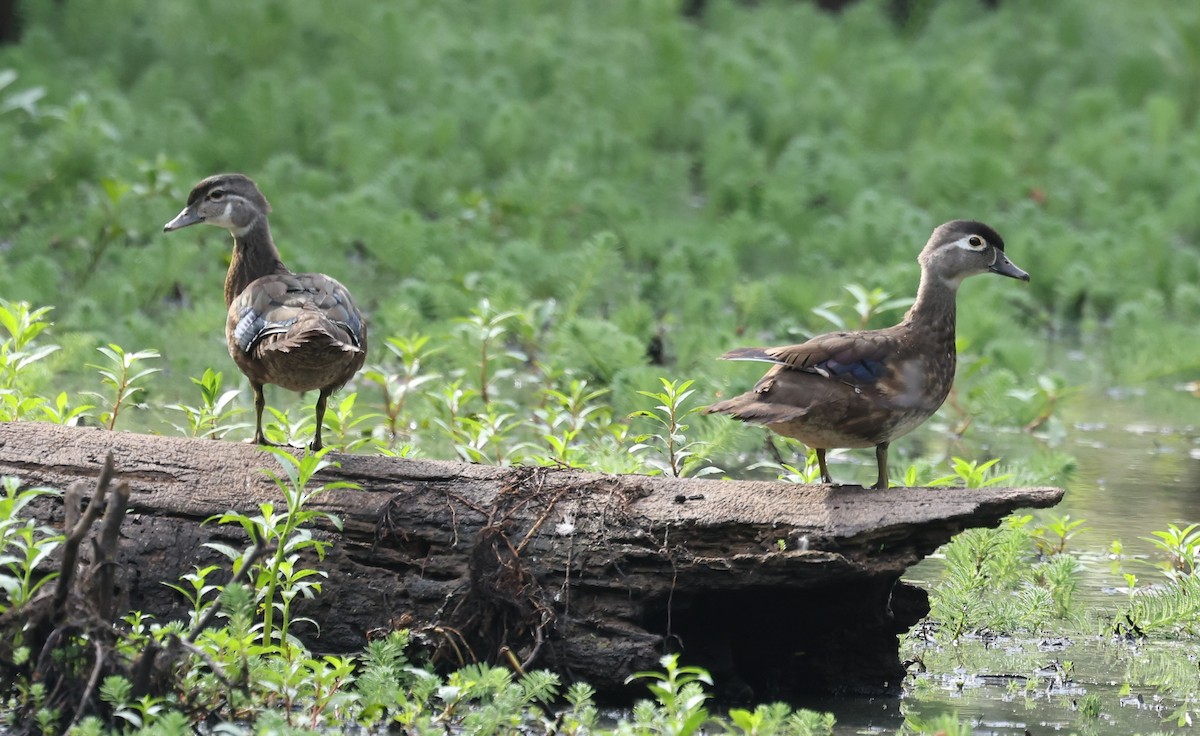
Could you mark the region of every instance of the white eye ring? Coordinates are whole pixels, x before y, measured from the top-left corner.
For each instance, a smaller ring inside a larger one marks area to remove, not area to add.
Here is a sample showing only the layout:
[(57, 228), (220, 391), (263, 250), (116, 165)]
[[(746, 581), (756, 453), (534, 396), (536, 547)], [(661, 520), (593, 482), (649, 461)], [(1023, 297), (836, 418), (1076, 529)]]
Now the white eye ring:
[(974, 252), (982, 252), (988, 245), (987, 240), (981, 236), (972, 234), (954, 241), (953, 245), (962, 249)]

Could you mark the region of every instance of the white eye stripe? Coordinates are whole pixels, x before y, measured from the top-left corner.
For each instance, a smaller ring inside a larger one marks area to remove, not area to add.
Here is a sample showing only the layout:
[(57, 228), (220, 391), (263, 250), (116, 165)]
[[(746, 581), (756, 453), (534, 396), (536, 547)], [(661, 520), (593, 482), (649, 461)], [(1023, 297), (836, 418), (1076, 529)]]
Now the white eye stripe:
[(987, 241), (979, 235), (969, 235), (952, 242), (952, 245), (973, 252), (979, 252), (985, 249), (988, 245)]

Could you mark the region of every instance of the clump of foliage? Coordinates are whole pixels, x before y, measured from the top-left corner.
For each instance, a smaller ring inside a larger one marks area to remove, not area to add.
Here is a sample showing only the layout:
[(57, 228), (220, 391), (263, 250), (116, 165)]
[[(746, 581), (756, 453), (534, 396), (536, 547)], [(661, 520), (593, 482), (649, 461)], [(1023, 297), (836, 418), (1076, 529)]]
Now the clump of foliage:
[[(0, 498), (0, 588), (3, 594), (0, 603), (0, 614), (4, 614), (28, 604), (41, 588), (55, 579), (56, 574), (45, 569), (50, 556), (61, 544), (64, 536), (56, 530), (36, 523), (24, 510), (33, 500), (41, 496), (59, 494), (55, 490), (43, 488), (23, 488), (17, 478), (5, 476), (0, 479), (3, 494)], [(23, 642), (19, 641), (10, 643), (14, 657), (27, 656), (28, 652), (22, 653)]]
[[(51, 307), (32, 308), (27, 302), (10, 302), (0, 299), (0, 323), (8, 334), (0, 343), (0, 421), (12, 421), (36, 417), (39, 410), (45, 412), (49, 410), (46, 400), (36, 394), (34, 376), (36, 364), (57, 350), (57, 345), (35, 345), (36, 338), (53, 323), (44, 318), (52, 311)], [(65, 406), (66, 400), (65, 395), (60, 395), (61, 403), (52, 406)]]
[(970, 529), (957, 536), (944, 550), (945, 569), (931, 597), (930, 617), (939, 627), (938, 637), (952, 640), (985, 629), (1010, 633), (1022, 630), (1040, 632), (1053, 621), (1078, 615), (1071, 602), (1079, 582), (1079, 564), (1075, 557), (1065, 554), (1056, 554), (1043, 559), (1039, 554), (1030, 516), (1009, 516), (998, 529)]

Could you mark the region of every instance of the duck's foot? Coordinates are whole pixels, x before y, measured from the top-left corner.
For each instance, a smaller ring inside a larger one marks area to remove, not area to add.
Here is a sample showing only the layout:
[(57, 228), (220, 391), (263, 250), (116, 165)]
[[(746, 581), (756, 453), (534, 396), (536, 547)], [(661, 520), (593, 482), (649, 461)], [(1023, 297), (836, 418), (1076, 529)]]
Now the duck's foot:
[(300, 443), (300, 444), (288, 442), (281, 443), (277, 443), (269, 441), (264, 438), (252, 439), (243, 440), (245, 443), (252, 444), (263, 447), (276, 447), (297, 450), (311, 448), (311, 445)]

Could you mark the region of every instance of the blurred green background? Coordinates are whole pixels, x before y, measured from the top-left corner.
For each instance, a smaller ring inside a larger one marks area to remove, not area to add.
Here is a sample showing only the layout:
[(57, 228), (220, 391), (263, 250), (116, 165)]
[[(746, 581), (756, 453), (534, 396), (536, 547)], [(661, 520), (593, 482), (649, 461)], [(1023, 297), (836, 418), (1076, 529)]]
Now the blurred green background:
[[(713, 360), (735, 345), (796, 342), (836, 326), (814, 307), (858, 324), (849, 284), (911, 298), (917, 284), (916, 254), (935, 225), (952, 218), (980, 218), (1004, 234), (1012, 260), (1033, 274), (1029, 285), (985, 277), (969, 281), (959, 297), (963, 365), (977, 369), (958, 383), (959, 404), (1000, 426), (1028, 423), (1038, 408), (1006, 397), (1048, 376), (1060, 386), (1168, 385), (1195, 376), (1200, 360), (1195, 324), (1200, 314), (1200, 135), (1200, 4), (1163, 1), (1091, 0), (903, 3), (912, 11), (898, 22), (892, 2), (862, 0), (832, 14), (809, 2), (705, 3), (687, 16), (678, 0), (338, 3), (114, 0), (102, 6), (24, 1), (21, 39), (0, 49), (0, 297), (52, 306), (58, 352), (46, 362), (45, 383), (73, 390), (96, 383), (84, 366), (104, 342), (161, 351), (164, 373), (148, 391), (148, 401), (179, 402), (206, 366), (237, 377), (223, 347), (221, 287), (230, 238), (210, 227), (162, 234), (196, 179), (232, 169), (254, 177), (274, 206), (272, 223), (284, 260), (295, 270), (323, 270), (349, 285), (370, 317), (374, 361), (386, 361), (385, 337), (425, 334), (439, 350), (426, 363), (442, 377), (472, 376), (480, 359), (459, 321), (474, 310), (519, 311), (503, 340), (512, 372), (508, 398), (521, 407), (520, 365), (535, 365), (548, 386), (572, 377), (606, 389), (618, 415), (640, 405), (636, 390), (656, 390), (658, 377), (697, 378), (698, 401), (748, 388), (759, 372)], [(904, 309), (865, 310), (871, 327), (895, 322)]]

